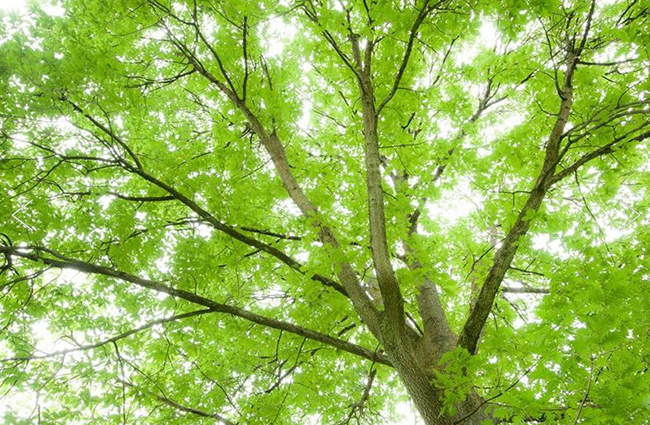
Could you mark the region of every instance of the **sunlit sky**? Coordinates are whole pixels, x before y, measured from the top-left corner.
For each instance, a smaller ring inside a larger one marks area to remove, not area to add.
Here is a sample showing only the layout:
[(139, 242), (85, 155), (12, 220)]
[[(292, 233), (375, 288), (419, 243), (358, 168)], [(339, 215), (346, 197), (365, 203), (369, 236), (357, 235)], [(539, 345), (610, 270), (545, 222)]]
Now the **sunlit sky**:
[[(29, 1), (25, 0), (0, 0), (0, 10), (12, 11), (17, 12), (23, 12), (27, 10)], [(56, 6), (56, 2), (42, 1), (36, 1), (37, 4), (41, 4), (44, 10), (53, 15), (59, 15), (63, 10), (62, 8)]]

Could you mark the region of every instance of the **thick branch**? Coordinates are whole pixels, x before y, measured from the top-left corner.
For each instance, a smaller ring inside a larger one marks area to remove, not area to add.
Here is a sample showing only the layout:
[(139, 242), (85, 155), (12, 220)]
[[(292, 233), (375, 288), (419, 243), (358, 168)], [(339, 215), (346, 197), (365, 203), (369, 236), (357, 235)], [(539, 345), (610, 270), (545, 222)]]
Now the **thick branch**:
[(493, 264), (489, 271), (476, 301), (475, 307), (471, 310), (460, 335), (457, 345), (464, 348), (472, 354), (476, 353), (479, 338), (501, 284), (508, 270), (517, 251), (520, 239), (526, 234), (530, 226), (531, 215), (537, 212), (554, 180), (553, 176), (556, 168), (561, 158), (560, 151), (560, 145), (573, 103), (573, 79), (574, 73), (587, 39), (596, 2), (592, 2), (579, 48), (575, 49), (569, 46), (566, 62), (567, 70), (565, 74), (564, 83), (560, 94), (561, 102), (556, 121), (552, 129), (546, 145), (546, 153), (543, 165), (524, 207), (520, 212), (513, 226), (495, 255)]
[[(531, 219), (530, 212), (535, 213), (540, 207), (550, 185), (550, 177), (556, 165), (547, 161), (554, 161), (555, 156), (547, 151), (547, 159), (531, 193), (524, 207), (520, 212), (513, 226), (499, 249), (495, 254), (494, 261), (482, 286), (474, 307), (469, 314), (458, 341), (458, 345), (466, 349), (473, 355), (476, 351), (479, 337), (486, 321), (499, 288), (510, 266), (518, 248), (519, 241), (528, 231)], [(553, 140), (549, 140), (548, 147), (558, 146)], [(570, 109), (565, 109), (567, 116)]]
[[(373, 263), (384, 303), (386, 312), (390, 318), (389, 323), (401, 326), (404, 322), (404, 311), (403, 300), (393, 268), (390, 261), (386, 230), (384, 196), (382, 186), (381, 163), (378, 138), (378, 123), (374, 97), (373, 84), (371, 78), (371, 66), (372, 42), (367, 45), (363, 64), (358, 54), (357, 64), (361, 77), (359, 87), (361, 95), (364, 137), (365, 142), (364, 147), (366, 171), (366, 184), (368, 196), (369, 229)], [(352, 35), (351, 40), (354, 51), (359, 51), (357, 35)]]
[[(285, 149), (275, 130), (269, 133), (257, 117), (243, 101), (237, 97), (236, 93), (208, 72), (188, 48), (170, 34), (173, 39), (172, 42), (186, 58), (197, 70), (202, 75), (230, 99), (236, 108), (242, 112), (253, 130), (270, 156), (277, 172), (285, 189), (296, 205), (306, 217), (312, 220), (314, 225), (319, 229), (319, 236), (322, 241), (336, 249), (340, 248), (340, 245), (331, 229), (320, 220), (316, 206), (311, 202), (297, 182), (288, 162)], [(360, 285), (357, 275), (348, 263), (342, 261), (338, 275), (343, 287), (337, 283), (336, 290), (348, 295), (362, 319), (374, 335), (379, 335), (378, 318), (377, 312), (368, 296)], [(191, 208), (214, 225), (224, 226), (214, 222), (214, 218), (208, 219), (206, 211), (200, 212), (192, 206), (184, 201)], [(231, 229), (224, 228), (223, 232), (232, 233), (239, 233)], [(240, 240), (247, 237), (240, 234), (236, 238)], [(134, 170), (137, 174), (145, 175)], [(202, 41), (207, 44), (206, 40)]]
[(418, 309), (423, 322), (424, 330), (424, 335), (422, 338), (422, 346), (432, 358), (435, 362), (446, 352), (452, 349), (456, 340), (456, 336), (450, 327), (440, 300), (438, 291), (434, 283), (425, 277), (425, 282), (420, 288), (420, 292), (417, 298)]
[[(119, 279), (149, 289), (183, 299), (192, 303), (206, 307), (213, 311), (222, 313), (241, 318), (260, 325), (293, 333), (379, 363), (390, 365), (389, 361), (383, 356), (363, 347), (308, 329), (293, 324), (270, 318), (233, 306), (219, 303), (190, 292), (168, 286), (159, 282), (141, 278), (124, 272), (66, 257), (47, 248), (33, 246), (20, 248), (7, 246), (0, 246), (0, 253), (7, 256), (24, 258), (32, 261), (39, 262), (58, 268), (75, 270), (89, 274), (101, 275)], [(51, 255), (52, 257), (42, 255), (43, 252)]]
[[(214, 216), (190, 199), (170, 185), (163, 182), (146, 171), (142, 166), (136, 167), (130, 166), (127, 162), (122, 165), (126, 170), (139, 176), (170, 194), (170, 196), (184, 204), (216, 229), (239, 241), (269, 254), (281, 261), (293, 269), (302, 274), (306, 273), (301, 264), (280, 250), (272, 246), (247, 236), (230, 226), (217, 220)], [(347, 292), (345, 288), (331, 279), (321, 275), (316, 274), (311, 278), (347, 296)], [(94, 126), (102, 126), (97, 120), (77, 106), (76, 110), (86, 117)]]

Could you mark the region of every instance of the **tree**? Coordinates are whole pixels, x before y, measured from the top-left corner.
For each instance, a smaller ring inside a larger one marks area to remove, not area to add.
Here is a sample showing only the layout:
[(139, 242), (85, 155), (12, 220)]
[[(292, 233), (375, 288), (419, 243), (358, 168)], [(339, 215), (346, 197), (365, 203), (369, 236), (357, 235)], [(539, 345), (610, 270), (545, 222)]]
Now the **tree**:
[[(4, 14), (0, 30), (2, 246), (1, 317), (2, 393), (32, 399), (33, 412), (6, 408), (4, 423), (179, 423), (268, 424), (293, 423), (382, 423), (404, 390), (426, 424), (561, 423), (647, 424), (650, 416), (650, 289), (648, 268), (650, 181), (650, 3), (644, 0), (609, 1), (357, 1), (66, 0), (56, 17), (35, 3), (27, 15)], [(452, 214), (464, 192), (475, 205), (466, 213)]]

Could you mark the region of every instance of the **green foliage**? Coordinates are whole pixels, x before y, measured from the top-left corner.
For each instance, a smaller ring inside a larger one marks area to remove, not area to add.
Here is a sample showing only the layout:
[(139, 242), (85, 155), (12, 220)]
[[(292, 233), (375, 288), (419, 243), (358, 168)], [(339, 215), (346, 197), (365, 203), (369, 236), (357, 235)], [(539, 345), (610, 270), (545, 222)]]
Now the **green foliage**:
[[(350, 342), (374, 352), (381, 346), (348, 298), (321, 283), (319, 276), (335, 280), (343, 264), (350, 264), (369, 293), (374, 273), (368, 218), (362, 101), (352, 61), (351, 31), (373, 46), (372, 79), (376, 104), (390, 96), (422, 3), (397, 1), (204, 1), (66, 0), (56, 4), (63, 12), (52, 15), (50, 3), (33, 1), (24, 13), (0, 12), (0, 230), (2, 245), (64, 261), (72, 259), (119, 271)], [(617, 143), (552, 186), (539, 209), (525, 204), (545, 162), (545, 152), (562, 100), (557, 91), (566, 76), (567, 40), (581, 41), (590, 4), (586, 1), (445, 1), (422, 22), (402, 78), (377, 120), (388, 245), (407, 311), (421, 329), (417, 298), (425, 278), (436, 284), (452, 330), (459, 335), (496, 255), (521, 213), (530, 230), (515, 243), (516, 254), (500, 288), (547, 289), (549, 293), (498, 293), (474, 356), (459, 347), (443, 355), (429, 379), (442, 396), (443, 415), (454, 416), (468, 397), (479, 393), (493, 418), (515, 423), (646, 425), (650, 412), (650, 275), (648, 270), (650, 158), (646, 133), (650, 127), (650, 4), (647, 0), (598, 2), (586, 46), (572, 80), (573, 106), (559, 146), (567, 148), (557, 166), (558, 173), (610, 142)], [(0, 397), (0, 421), (7, 424), (158, 424), (215, 423), (215, 418), (242, 424), (386, 423), (405, 393), (394, 369), (300, 335), (215, 312), (154, 324), (113, 342), (109, 339), (157, 320), (202, 309), (185, 300), (109, 276), (30, 260), (6, 256), (0, 277)], [(319, 212), (305, 217), (294, 204), (249, 116), (283, 143), (291, 173)], [(263, 249), (233, 238), (196, 210), (265, 245)], [(335, 234), (340, 246), (323, 244), (321, 223)], [(274, 257), (274, 249), (299, 262), (294, 268)], [(416, 209), (420, 217), (414, 232), (411, 227)], [(207, 75), (223, 83), (230, 96)]]

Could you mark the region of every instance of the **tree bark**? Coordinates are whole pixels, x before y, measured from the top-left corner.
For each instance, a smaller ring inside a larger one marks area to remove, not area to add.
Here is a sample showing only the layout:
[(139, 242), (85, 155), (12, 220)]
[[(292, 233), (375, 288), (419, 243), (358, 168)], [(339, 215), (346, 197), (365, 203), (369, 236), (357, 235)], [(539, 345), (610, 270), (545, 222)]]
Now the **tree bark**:
[[(457, 424), (472, 425), (479, 425), (485, 420), (490, 418), (485, 409), (485, 402), (474, 390), (470, 390), (466, 400), (455, 406), (456, 412), (452, 415), (443, 414), (444, 395), (443, 390), (435, 387), (435, 381), (422, 359), (417, 355), (418, 351), (414, 340), (410, 338), (408, 333), (399, 330), (391, 323), (382, 323), (382, 330), (383, 344), (386, 354), (399, 376), (401, 381), (416, 407), (426, 425), (453, 425)], [(450, 340), (449, 345), (454, 343)]]

